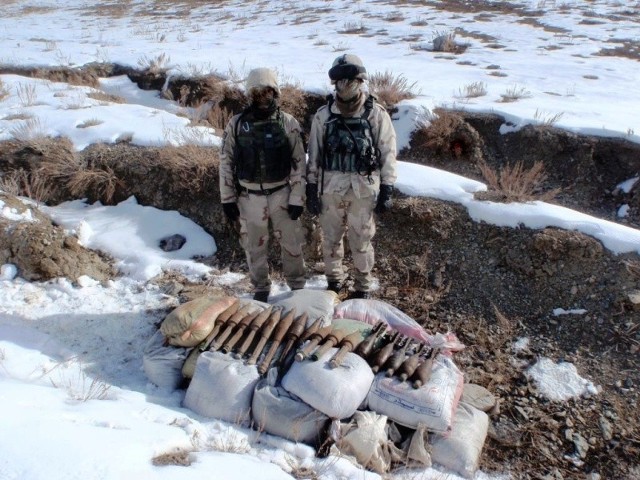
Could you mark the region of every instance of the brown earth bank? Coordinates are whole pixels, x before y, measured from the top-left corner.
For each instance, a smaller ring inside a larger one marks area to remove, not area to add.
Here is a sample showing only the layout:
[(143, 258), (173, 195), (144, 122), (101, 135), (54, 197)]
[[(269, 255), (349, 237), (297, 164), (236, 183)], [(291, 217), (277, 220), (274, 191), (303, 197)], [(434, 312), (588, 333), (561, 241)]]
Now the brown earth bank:
[[(416, 318), (431, 332), (453, 330), (468, 347), (455, 358), (469, 381), (485, 386), (499, 398), (500, 407), (493, 412), (490, 437), (485, 446), (481, 469), (500, 472), (507, 467), (515, 478), (556, 479), (560, 478), (640, 479), (640, 436), (638, 412), (640, 312), (634, 292), (640, 289), (640, 258), (637, 254), (614, 255), (593, 238), (574, 231), (555, 229), (502, 228), (472, 221), (462, 206), (442, 201), (397, 195), (393, 211), (378, 218), (378, 231), (375, 240), (377, 263), (374, 273), (381, 281), (375, 297), (389, 302)], [(66, 139), (44, 139), (28, 143), (12, 141), (0, 143), (0, 168), (4, 185), (14, 185), (14, 192), (51, 204), (82, 197), (113, 204), (134, 195), (141, 204), (180, 212), (214, 235), (220, 251), (206, 262), (221, 270), (247, 271), (235, 232), (226, 223), (221, 209), (217, 181), (217, 150), (197, 147), (144, 148), (125, 143), (92, 146), (81, 152), (74, 152)], [(505, 121), (497, 116), (452, 112), (461, 119), (435, 141), (418, 135), (401, 158), (481, 179), (476, 163), (482, 159), (496, 168), (510, 162), (543, 160), (548, 178), (545, 187), (562, 187), (557, 203), (613, 220), (619, 204), (630, 204), (630, 216), (623, 220), (629, 225), (640, 227), (640, 195), (637, 188), (627, 194), (615, 191), (615, 186), (640, 172), (640, 147), (623, 140), (580, 136), (548, 127), (529, 127), (502, 136), (498, 129)], [(542, 397), (523, 371), (541, 356), (575, 363), (579, 372), (603, 389), (597, 396), (554, 403)], [(25, 278), (44, 279), (62, 275), (77, 278), (78, 272), (37, 271), (28, 255), (17, 254), (24, 235), (1, 245), (2, 261), (15, 263)], [(308, 236), (306, 255), (311, 272), (323, 272), (318, 247), (321, 235), (316, 220), (305, 214), (303, 220)], [(32, 249), (33, 255), (64, 264), (66, 259), (56, 253)], [(316, 97), (301, 110), (303, 126), (322, 98)], [(553, 308), (586, 309), (586, 314), (553, 316)], [(514, 353), (512, 343), (521, 336), (531, 339), (528, 348)], [(277, 278), (279, 249), (274, 244), (271, 258)], [(69, 249), (64, 239), (50, 243)]]

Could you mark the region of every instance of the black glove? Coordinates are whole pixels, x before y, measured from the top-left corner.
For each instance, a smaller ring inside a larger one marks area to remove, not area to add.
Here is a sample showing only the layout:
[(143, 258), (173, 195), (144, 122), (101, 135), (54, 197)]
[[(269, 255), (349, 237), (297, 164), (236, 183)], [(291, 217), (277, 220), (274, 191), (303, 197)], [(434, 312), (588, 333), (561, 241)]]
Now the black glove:
[(223, 210), (225, 214), (229, 221), (234, 222), (239, 218), (240, 213), (236, 202), (231, 202), (229, 203), (222, 203)]
[(303, 212), (303, 207), (301, 206), (293, 205), (289, 204), (288, 207), (288, 213), (291, 220), (296, 220), (300, 217)]
[(379, 194), (377, 199), (377, 203), (374, 209), (375, 213), (380, 214), (384, 213), (389, 210), (392, 206), (392, 202), (391, 195), (393, 190), (393, 186), (381, 184)]
[(318, 196), (318, 185), (313, 183), (306, 184), (306, 203), (308, 212), (313, 215), (318, 215), (321, 211), (321, 202)]

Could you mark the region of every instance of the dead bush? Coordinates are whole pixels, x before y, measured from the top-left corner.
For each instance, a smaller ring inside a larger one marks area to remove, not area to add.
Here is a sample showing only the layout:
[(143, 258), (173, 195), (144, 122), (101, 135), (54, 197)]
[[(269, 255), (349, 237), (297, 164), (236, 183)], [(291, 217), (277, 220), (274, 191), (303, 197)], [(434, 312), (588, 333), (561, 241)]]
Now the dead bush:
[(105, 204), (111, 204), (117, 189), (125, 186), (124, 182), (118, 178), (112, 168), (106, 166), (99, 168), (88, 168), (75, 172), (68, 181), (67, 186), (72, 195), (78, 197), (87, 196), (100, 201)]
[(542, 161), (536, 161), (531, 168), (526, 169), (521, 161), (517, 162), (513, 165), (506, 165), (498, 172), (487, 164), (483, 159), (477, 163), (481, 173), (487, 184), (489, 192), (477, 192), (475, 197), (484, 200), (500, 201), (505, 203), (535, 201), (533, 200), (547, 201), (551, 200), (559, 193), (559, 189), (553, 189), (545, 192), (541, 191), (546, 178)]
[(18, 169), (7, 173), (0, 177), (0, 190), (15, 196), (22, 196), (27, 197), (39, 203), (44, 203), (50, 197), (51, 191), (50, 184), (39, 179), (33, 172), (28, 172), (23, 169)]
[(426, 147), (441, 152), (449, 148), (452, 136), (461, 126), (465, 121), (460, 115), (444, 110), (439, 110), (432, 112), (425, 110), (419, 120), (419, 127), (414, 136), (418, 141), (416, 147)]
[(208, 110), (207, 116), (207, 120), (210, 125), (215, 128), (217, 133), (221, 133), (226, 127), (233, 114), (228, 108), (221, 107), (218, 103)]
[(281, 94), (280, 103), (281, 109), (295, 117), (302, 126), (308, 111), (308, 106), (305, 98), (305, 94), (299, 85), (290, 84), (286, 84), (281, 87)]
[(123, 97), (106, 93), (101, 91), (95, 91), (87, 93), (87, 97), (91, 98), (100, 102), (107, 102), (112, 103), (123, 104), (128, 103)]
[(401, 74), (397, 75), (389, 71), (385, 71), (384, 73), (376, 72), (369, 76), (369, 88), (371, 92), (386, 109), (390, 110), (402, 100), (414, 98), (419, 92), (415, 92), (416, 82), (410, 83), (408, 79)]
[(180, 146), (169, 146), (159, 149), (157, 161), (171, 170), (174, 174), (174, 178), (177, 183), (179, 188), (197, 192), (202, 191), (204, 187), (213, 177), (217, 177), (219, 165), (219, 159), (218, 152), (216, 148), (195, 145), (182, 145)]
[(156, 456), (152, 458), (152, 464), (155, 466), (165, 466), (169, 465), (180, 466), (190, 466), (193, 460), (193, 456), (190, 451), (182, 449), (176, 449), (178, 450), (163, 453)]

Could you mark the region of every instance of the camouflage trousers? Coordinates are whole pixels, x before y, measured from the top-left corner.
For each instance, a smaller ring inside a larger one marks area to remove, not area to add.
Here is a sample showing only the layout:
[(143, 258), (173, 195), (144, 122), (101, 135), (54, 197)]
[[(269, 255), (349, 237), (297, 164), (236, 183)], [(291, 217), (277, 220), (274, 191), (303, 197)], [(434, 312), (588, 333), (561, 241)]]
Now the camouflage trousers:
[(343, 239), (346, 232), (353, 259), (355, 269), (354, 276), (356, 290), (365, 292), (370, 290), (372, 281), (371, 271), (374, 264), (374, 249), (371, 241), (375, 234), (376, 227), (373, 212), (376, 196), (361, 198), (355, 196), (352, 188), (344, 195), (326, 193), (322, 195), (322, 208), (319, 221), (323, 231), (323, 242), (322, 247), (325, 266), (325, 271), (328, 281), (337, 281), (342, 282), (346, 276), (343, 266), (344, 248)]
[(250, 274), (250, 278), (255, 291), (269, 291), (271, 284), (268, 261), (269, 231), (269, 222), (271, 222), (274, 235), (281, 248), (281, 257), (283, 268), (283, 275), (291, 289), (303, 288), (305, 284), (305, 277), (306, 269), (302, 249), (304, 238), (300, 220), (291, 220), (287, 210), (290, 190), (288, 186), (269, 195), (258, 195), (245, 192), (240, 193), (238, 197), (238, 206), (240, 213), (240, 242), (245, 252)]

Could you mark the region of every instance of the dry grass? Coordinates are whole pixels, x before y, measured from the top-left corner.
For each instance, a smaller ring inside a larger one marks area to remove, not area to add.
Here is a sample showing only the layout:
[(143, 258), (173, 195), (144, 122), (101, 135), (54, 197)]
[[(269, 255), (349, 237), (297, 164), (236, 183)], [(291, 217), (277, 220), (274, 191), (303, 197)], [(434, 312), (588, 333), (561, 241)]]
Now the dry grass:
[(65, 390), (70, 399), (80, 402), (86, 402), (90, 400), (103, 400), (108, 398), (108, 394), (111, 387), (110, 385), (97, 378), (91, 378), (86, 375), (84, 371), (80, 369), (75, 376), (71, 376), (61, 373), (58, 382), (50, 378), (51, 384), (56, 388), (60, 388)]
[(27, 172), (21, 168), (4, 174), (0, 179), (0, 190), (15, 196), (22, 196), (27, 197), (39, 203), (44, 203), (51, 195), (51, 185), (34, 174)]
[(24, 112), (19, 112), (21, 113), (10, 114), (3, 118), (3, 120), (7, 121), (18, 120), (26, 120), (34, 117), (32, 115)]
[(194, 191), (201, 191), (210, 179), (218, 174), (219, 160), (217, 149), (210, 147), (206, 147), (194, 145), (183, 145), (181, 146), (170, 146), (159, 149), (157, 161), (168, 167), (174, 174), (174, 180), (179, 188)]
[(620, 45), (612, 48), (604, 48), (597, 52), (596, 55), (603, 56), (613, 56), (626, 58), (634, 60), (640, 61), (640, 47), (637, 41), (631, 40), (619, 40)]
[(476, 197), (482, 199), (500, 201), (506, 203), (535, 201), (533, 200), (547, 201), (552, 200), (559, 192), (559, 188), (542, 192), (543, 185), (547, 177), (544, 171), (544, 164), (540, 161), (536, 161), (531, 168), (526, 169), (521, 161), (517, 162), (513, 165), (506, 165), (498, 172), (489, 166), (485, 161), (481, 160), (477, 163), (490, 192), (477, 192)]
[(475, 98), (487, 95), (487, 88), (486, 83), (482, 82), (474, 82), (459, 89), (457, 94), (455, 96), (458, 98), (462, 98), (466, 99)]
[(155, 466), (166, 466), (170, 465), (177, 466), (190, 466), (194, 459), (191, 451), (182, 449), (176, 449), (176, 450), (163, 453), (156, 456), (152, 458), (152, 464)]
[(151, 73), (160, 73), (165, 72), (168, 68), (170, 62), (170, 58), (166, 53), (162, 53), (154, 57), (149, 57), (146, 55), (144, 55), (138, 59), (138, 64), (142, 69), (147, 70)]
[(501, 94), (501, 98), (500, 102), (507, 103), (514, 102), (521, 99), (529, 98), (532, 96), (530, 91), (526, 90), (525, 88), (520, 86), (514, 85), (506, 90), (505, 93)]
[(401, 101), (407, 99), (416, 98), (414, 97), (420, 93), (415, 91), (416, 82), (410, 83), (403, 74), (396, 75), (392, 72), (386, 70), (384, 73), (376, 72), (370, 75), (369, 82), (369, 88), (371, 92), (386, 109), (391, 109)]
[(341, 30), (338, 30), (338, 33), (343, 34), (362, 34), (367, 32), (368, 30), (362, 22), (358, 23), (354, 22), (346, 22), (343, 26)]
[(534, 119), (538, 122), (540, 126), (547, 127), (553, 126), (555, 124), (563, 117), (564, 113), (560, 112), (555, 114), (547, 114), (537, 109), (534, 115)]
[(222, 107), (218, 104), (215, 104), (212, 108), (208, 110), (207, 116), (207, 120), (210, 125), (215, 128), (217, 133), (223, 132), (234, 113), (229, 110), (228, 108)]
[(107, 166), (100, 168), (88, 168), (75, 172), (68, 180), (67, 187), (73, 196), (81, 197), (87, 194), (87, 192), (91, 192), (93, 197), (99, 199), (102, 203), (107, 204), (111, 203), (118, 188), (123, 188), (124, 182), (118, 178), (112, 168)]
[(29, 118), (20, 124), (10, 129), (9, 132), (13, 137), (19, 141), (36, 141), (44, 139), (47, 137), (45, 125), (39, 118), (35, 117), (33, 118)]
[(76, 128), (87, 128), (99, 125), (105, 122), (102, 120), (95, 118), (91, 118), (87, 120), (77, 125), (76, 124)]
[(448, 148), (453, 135), (464, 121), (460, 115), (444, 110), (439, 110), (433, 113), (425, 108), (418, 120), (418, 127), (417, 132), (421, 139), (418, 146), (423, 146), (440, 151)]
[(127, 102), (123, 97), (106, 93), (101, 91), (93, 91), (95, 92), (90, 92), (85, 95), (89, 98), (96, 100), (100, 102), (105, 102), (121, 104), (126, 104)]
[(25, 83), (19, 83), (17, 87), (17, 94), (20, 101), (23, 106), (31, 106), (35, 104), (37, 99), (36, 88), (35, 84), (31, 83), (23, 84)]
[(306, 102), (305, 94), (300, 85), (294, 84), (287, 84), (281, 87), (281, 94), (280, 103), (281, 109), (295, 117), (302, 126), (308, 110), (307, 100)]

